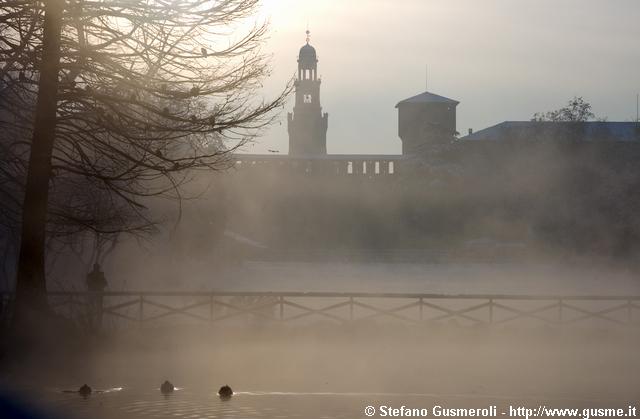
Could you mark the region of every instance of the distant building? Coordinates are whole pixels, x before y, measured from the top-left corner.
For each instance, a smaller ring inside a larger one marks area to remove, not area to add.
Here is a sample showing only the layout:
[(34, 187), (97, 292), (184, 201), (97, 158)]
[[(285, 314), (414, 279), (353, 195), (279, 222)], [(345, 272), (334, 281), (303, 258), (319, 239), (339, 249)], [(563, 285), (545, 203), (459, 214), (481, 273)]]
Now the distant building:
[(474, 156), (475, 160), (491, 169), (497, 159), (508, 160), (514, 151), (523, 150), (518, 144), (540, 144), (544, 142), (585, 144), (592, 143), (640, 144), (640, 124), (632, 122), (563, 122), (507, 121), (459, 138), (456, 126), (456, 116), (458, 101), (427, 91), (400, 101), (396, 105), (398, 112), (398, 135), (402, 143), (402, 154), (392, 155), (359, 154), (341, 155), (327, 155), (328, 114), (322, 112), (320, 97), (321, 81), (318, 76), (318, 62), (316, 49), (309, 44), (308, 30), (306, 43), (300, 48), (297, 61), (298, 71), (295, 87), (295, 103), (292, 112), (288, 114), (289, 155), (236, 154), (237, 164), (242, 167), (267, 168), (311, 174), (365, 176), (372, 179), (379, 175), (409, 174), (433, 164), (462, 163), (469, 160), (461, 157)]
[(401, 101), (397, 104), (399, 120), (399, 133), (403, 146), (403, 154), (393, 155), (359, 154), (355, 155), (328, 155), (327, 149), (328, 114), (322, 112), (320, 100), (320, 89), (321, 81), (318, 76), (318, 62), (316, 49), (309, 44), (309, 33), (307, 30), (307, 42), (299, 49), (297, 78), (295, 82), (295, 101), (293, 112), (288, 114), (289, 155), (240, 154), (236, 155), (237, 164), (241, 167), (257, 167), (317, 174), (352, 175), (372, 177), (376, 175), (393, 175), (402, 171), (408, 159), (413, 160), (428, 152), (431, 146), (452, 142), (456, 134), (456, 107), (459, 102), (430, 92), (425, 92)]
[(421, 249), (437, 246), (439, 250), (471, 238), (475, 243), (539, 241), (552, 247), (607, 249), (623, 255), (636, 245), (640, 253), (640, 230), (635, 220), (640, 201), (636, 193), (640, 176), (640, 124), (631, 122), (562, 122), (506, 121), (459, 138), (456, 125), (458, 101), (426, 91), (398, 102), (398, 135), (402, 143), (402, 153), (391, 155), (361, 154), (327, 154), (328, 115), (322, 112), (316, 50), (309, 44), (308, 40), (299, 51), (294, 110), (288, 114), (289, 154), (235, 154), (235, 196), (233, 231), (271, 249), (309, 249), (372, 248)]
[(640, 142), (640, 124), (632, 122), (564, 122), (530, 121), (506, 121), (468, 135), (459, 140), (466, 142), (530, 142), (553, 141), (566, 141), (591, 143), (606, 142)]
[(312, 156), (327, 155), (326, 136), (328, 125), (328, 113), (322, 113), (322, 108), (320, 104), (320, 88), (321, 82), (317, 74), (317, 59), (316, 50), (309, 43), (309, 31), (307, 31), (307, 43), (299, 50), (298, 65), (298, 76), (295, 82), (295, 102), (293, 113), (288, 113), (289, 155), (294, 156)]
[(428, 152), (429, 148), (433, 146), (451, 142), (456, 136), (456, 107), (460, 102), (428, 92), (424, 92), (420, 94), (401, 101), (395, 106), (398, 110), (398, 134), (402, 141), (402, 155), (418, 155)]

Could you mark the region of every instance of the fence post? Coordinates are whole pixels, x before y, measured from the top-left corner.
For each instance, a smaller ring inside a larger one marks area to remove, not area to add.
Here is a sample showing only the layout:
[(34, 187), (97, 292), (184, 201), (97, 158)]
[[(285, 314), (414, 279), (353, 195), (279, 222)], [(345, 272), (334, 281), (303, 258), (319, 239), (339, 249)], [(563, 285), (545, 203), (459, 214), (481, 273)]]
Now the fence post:
[(350, 316), (350, 321), (353, 321), (354, 319), (354, 300), (352, 296), (349, 298)]
[(563, 300), (561, 299), (559, 299), (558, 306), (558, 320), (560, 324), (563, 322)]
[(144, 300), (144, 296), (140, 294), (139, 299), (139, 313), (138, 319), (140, 323), (142, 323), (144, 318), (143, 313)]
[(629, 300), (627, 300), (627, 322), (629, 325), (631, 324), (633, 319), (632, 312), (632, 302), (629, 298)]
[(490, 298), (489, 301), (489, 324), (493, 324), (494, 314), (494, 303), (493, 298)]
[(423, 307), (424, 309), (423, 301), (423, 297), (420, 297), (419, 300), (419, 320), (422, 321), (423, 319)]
[(284, 298), (283, 296), (279, 296), (279, 309), (280, 321), (283, 321), (284, 319)]
[(210, 322), (213, 323), (214, 317), (214, 296), (212, 293), (210, 296)]
[(75, 315), (77, 315), (76, 311), (75, 310), (76, 304), (76, 300), (74, 295), (69, 295), (67, 302), (69, 309), (68, 313), (71, 318)]

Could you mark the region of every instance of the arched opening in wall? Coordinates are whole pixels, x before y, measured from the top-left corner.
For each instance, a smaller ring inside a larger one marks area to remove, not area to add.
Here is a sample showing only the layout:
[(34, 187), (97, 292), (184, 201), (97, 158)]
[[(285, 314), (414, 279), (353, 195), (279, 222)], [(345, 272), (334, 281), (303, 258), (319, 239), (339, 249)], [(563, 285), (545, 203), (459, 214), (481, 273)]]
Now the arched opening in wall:
[(388, 173), (390, 174), (394, 174), (394, 162), (392, 161), (388, 163)]
[(375, 164), (374, 169), (374, 173), (376, 174), (380, 174), (380, 162), (376, 161)]
[(367, 174), (367, 163), (365, 160), (362, 165), (362, 172), (363, 174)]
[(353, 162), (349, 161), (347, 164), (347, 174), (351, 175), (352, 173), (353, 175)]

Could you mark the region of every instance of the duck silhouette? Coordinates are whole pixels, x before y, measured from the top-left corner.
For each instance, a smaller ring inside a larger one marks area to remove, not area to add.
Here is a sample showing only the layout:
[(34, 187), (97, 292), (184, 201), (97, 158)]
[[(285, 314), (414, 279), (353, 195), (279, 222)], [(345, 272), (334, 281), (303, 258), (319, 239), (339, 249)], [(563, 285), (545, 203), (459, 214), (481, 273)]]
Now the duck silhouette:
[(222, 399), (229, 399), (233, 395), (233, 391), (230, 386), (226, 385), (224, 385), (219, 389), (218, 394)]
[(162, 394), (169, 394), (174, 392), (175, 388), (173, 384), (167, 380), (167, 381), (161, 384), (160, 389), (160, 390)]
[(78, 392), (81, 396), (85, 397), (89, 396), (92, 392), (92, 388), (86, 384), (84, 384), (79, 388)]

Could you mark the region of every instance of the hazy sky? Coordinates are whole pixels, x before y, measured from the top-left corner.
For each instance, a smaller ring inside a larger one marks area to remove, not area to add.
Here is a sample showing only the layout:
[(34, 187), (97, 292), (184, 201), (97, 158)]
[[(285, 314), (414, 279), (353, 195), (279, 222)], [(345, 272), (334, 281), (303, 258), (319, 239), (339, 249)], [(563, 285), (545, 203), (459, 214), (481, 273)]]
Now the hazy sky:
[[(273, 92), (283, 86), (296, 71), (298, 50), (304, 43), (307, 20), (311, 31), (311, 43), (318, 51), (319, 73), (322, 77), (321, 100), (324, 111), (329, 113), (327, 144), (329, 153), (400, 153), (401, 144), (397, 134), (397, 113), (394, 107), (397, 102), (425, 90), (425, 65), (429, 68), (429, 91), (459, 100), (457, 130), (463, 134), (470, 128), (478, 130), (506, 120), (529, 120), (534, 113), (558, 108), (574, 96), (582, 96), (593, 105), (595, 115), (608, 117), (611, 121), (636, 119), (636, 93), (640, 91), (640, 0), (270, 0), (263, 0), (263, 15), (271, 19), (271, 36), (264, 50), (272, 55), (273, 74), (266, 82), (266, 91)], [(282, 112), (282, 123), (274, 125), (257, 144), (247, 147), (246, 151), (260, 153), (272, 148), (286, 154), (288, 146), (286, 112)], [(291, 111), (293, 104), (291, 99), (285, 109)]]

